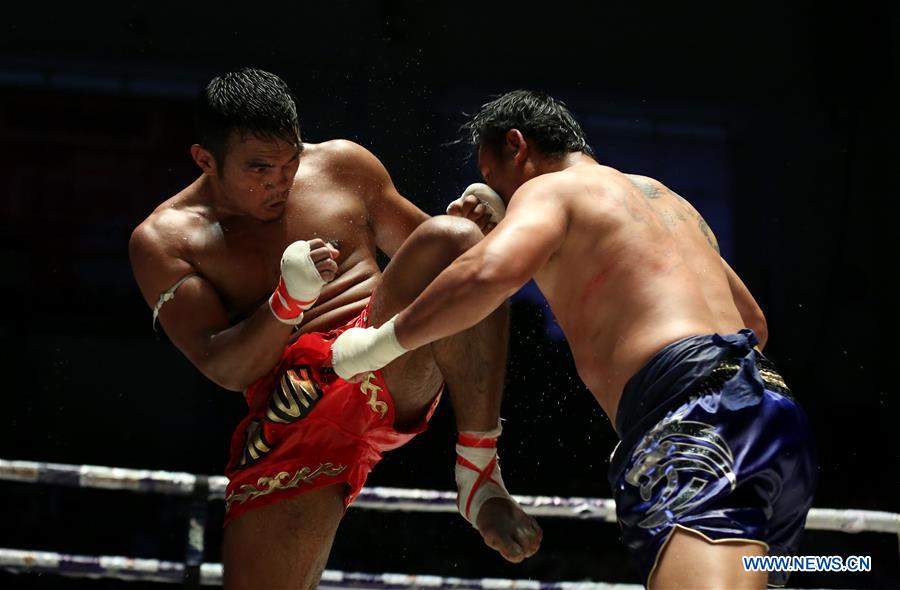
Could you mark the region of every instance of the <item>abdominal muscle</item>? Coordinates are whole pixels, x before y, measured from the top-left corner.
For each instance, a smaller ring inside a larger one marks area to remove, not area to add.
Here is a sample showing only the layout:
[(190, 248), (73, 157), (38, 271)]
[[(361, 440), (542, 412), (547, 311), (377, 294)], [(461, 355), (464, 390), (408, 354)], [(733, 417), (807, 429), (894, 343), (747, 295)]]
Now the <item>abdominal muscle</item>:
[(374, 260), (365, 259), (345, 271), (332, 282), (325, 286), (317, 303), (305, 313), (305, 318), (299, 329), (292, 338), (292, 340), (301, 334), (313, 332), (325, 332), (340, 327), (360, 314), (368, 304), (375, 287), (380, 280), (381, 274)]

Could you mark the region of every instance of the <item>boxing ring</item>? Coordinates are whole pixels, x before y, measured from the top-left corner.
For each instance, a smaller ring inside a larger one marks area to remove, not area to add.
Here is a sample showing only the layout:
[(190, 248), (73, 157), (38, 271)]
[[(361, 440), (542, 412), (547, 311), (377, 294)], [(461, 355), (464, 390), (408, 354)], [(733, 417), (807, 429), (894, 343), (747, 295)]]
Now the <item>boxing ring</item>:
[[(185, 473), (8, 460), (0, 459), (0, 480), (181, 496), (190, 500), (185, 557), (183, 562), (115, 556), (74, 555), (0, 547), (0, 568), (15, 572), (32, 572), (76, 577), (107, 578), (181, 584), (188, 588), (221, 585), (223, 567), (217, 563), (204, 563), (204, 533), (206, 528), (208, 501), (223, 500), (228, 478)], [(525, 589), (536, 590), (640, 590), (640, 585), (593, 582), (548, 582), (492, 578), (470, 579), (424, 575), (383, 573), (360, 573), (325, 570), (319, 587), (323, 589), (374, 589), (383, 590), (447, 588), (473, 590)], [(456, 492), (382, 487), (367, 487), (351, 507), (376, 510), (456, 513)], [(900, 542), (900, 514), (865, 510), (812, 508), (805, 529), (835, 531), (848, 533), (875, 532), (896, 535)], [(616, 522), (614, 503), (612, 499), (515, 495), (516, 499), (528, 513), (538, 517), (571, 518)]]

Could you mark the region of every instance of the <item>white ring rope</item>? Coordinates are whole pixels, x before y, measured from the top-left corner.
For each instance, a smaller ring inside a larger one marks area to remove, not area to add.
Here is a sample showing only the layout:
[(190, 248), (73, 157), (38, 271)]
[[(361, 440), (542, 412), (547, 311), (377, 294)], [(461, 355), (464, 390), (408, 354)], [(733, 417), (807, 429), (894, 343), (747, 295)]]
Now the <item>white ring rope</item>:
[[(221, 476), (208, 477), (185, 473), (8, 460), (0, 459), (0, 480), (187, 496), (194, 495), (196, 490), (211, 500), (222, 500), (228, 480)], [(130, 557), (70, 555), (48, 552), (0, 548), (0, 568), (15, 572), (40, 572), (74, 577), (107, 578), (175, 583), (184, 583), (186, 571), (184, 563)], [(595, 582), (549, 582), (492, 578), (470, 579), (424, 575), (359, 573), (325, 570), (319, 586), (322, 590), (352, 589), (405, 590), (419, 589), (494, 590), (508, 589), (549, 590), (640, 590), (644, 586)], [(365, 488), (353, 506), (372, 509), (431, 512), (456, 512), (456, 493), (441, 491), (382, 487)], [(867, 531), (900, 534), (900, 514), (860, 510), (814, 509), (809, 514), (805, 528), (849, 532)], [(542, 496), (513, 496), (533, 515), (602, 520), (615, 523), (615, 506), (613, 500), (598, 498), (569, 498)], [(198, 568), (200, 585), (220, 585), (222, 581), (222, 565), (217, 563), (201, 563)], [(198, 549), (202, 558), (202, 543)]]
[[(187, 473), (24, 461), (12, 461), (0, 459), (0, 480), (40, 483), (174, 495), (191, 495), (200, 476)], [(385, 487), (365, 487), (352, 507), (386, 510), (457, 513), (456, 492)], [(847, 509), (811, 508), (806, 523), (806, 529), (837, 531), (851, 533), (876, 532), (900, 535), (900, 513)], [(536, 496), (524, 496), (514, 495), (515, 499), (532, 515), (553, 517), (576, 518), (616, 522), (614, 500), (598, 498)], [(222, 500), (228, 480), (222, 476), (208, 476), (210, 500)]]
[[(26, 551), (10, 549), (0, 549), (0, 568), (16, 571), (43, 572), (75, 577), (110, 578), (134, 581), (139, 580), (167, 583), (183, 583), (184, 565), (176, 562), (113, 556), (66, 555), (52, 552)], [(610, 584), (594, 582), (547, 582), (491, 578), (471, 579), (425, 575), (413, 575), (389, 573), (378, 574), (345, 572), (337, 570), (324, 570), (319, 586), (320, 590), (333, 589), (377, 588), (386, 590), (403, 589), (451, 589), (474, 590), (524, 589), (533, 590), (642, 590), (643, 586), (628, 584)], [(200, 568), (200, 583), (205, 586), (222, 585), (222, 565), (218, 563), (204, 563)]]

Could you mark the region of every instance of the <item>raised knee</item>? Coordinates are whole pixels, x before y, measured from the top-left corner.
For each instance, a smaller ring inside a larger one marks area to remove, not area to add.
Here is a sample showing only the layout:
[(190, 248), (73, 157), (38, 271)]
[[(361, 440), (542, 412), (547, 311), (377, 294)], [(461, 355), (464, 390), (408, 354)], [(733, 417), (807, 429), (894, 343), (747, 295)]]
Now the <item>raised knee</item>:
[(442, 215), (431, 218), (421, 225), (419, 230), (424, 233), (423, 237), (429, 240), (437, 241), (444, 247), (455, 251), (457, 255), (466, 251), (475, 245), (483, 238), (483, 234), (476, 224), (470, 220), (464, 218), (446, 215)]

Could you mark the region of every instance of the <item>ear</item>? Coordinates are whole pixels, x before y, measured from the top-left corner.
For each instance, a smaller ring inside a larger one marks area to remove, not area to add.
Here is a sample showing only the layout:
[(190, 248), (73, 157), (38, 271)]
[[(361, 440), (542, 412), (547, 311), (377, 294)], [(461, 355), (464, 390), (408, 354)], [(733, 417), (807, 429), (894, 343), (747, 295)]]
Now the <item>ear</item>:
[(506, 147), (512, 151), (515, 164), (519, 165), (523, 164), (528, 155), (528, 146), (527, 141), (522, 133), (517, 129), (513, 128), (506, 132)]
[(203, 173), (213, 176), (217, 176), (218, 172), (218, 165), (212, 153), (198, 144), (193, 144), (191, 147), (191, 155), (196, 164), (199, 166)]

